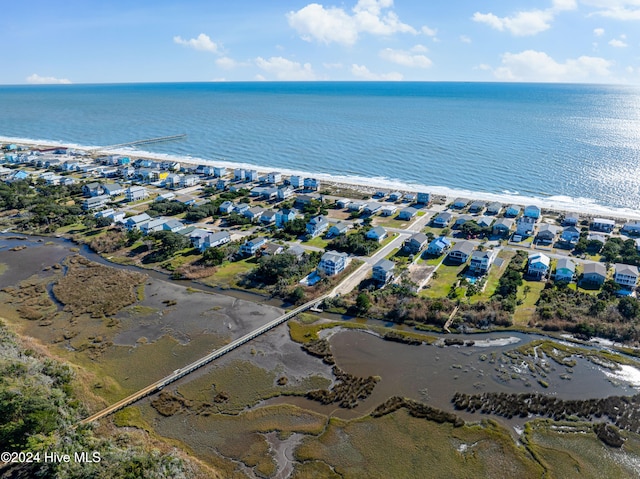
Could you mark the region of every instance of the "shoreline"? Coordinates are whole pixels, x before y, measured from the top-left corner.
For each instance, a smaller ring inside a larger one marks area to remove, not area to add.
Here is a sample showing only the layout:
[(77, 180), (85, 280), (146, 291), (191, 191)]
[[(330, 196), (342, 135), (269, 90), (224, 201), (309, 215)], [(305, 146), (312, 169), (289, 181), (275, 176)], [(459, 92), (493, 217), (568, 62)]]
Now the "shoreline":
[(197, 157), (166, 153), (157, 153), (131, 148), (121, 148), (109, 149), (98, 146), (84, 145), (61, 141), (32, 139), (0, 136), (0, 143), (14, 143), (31, 147), (49, 148), (56, 147), (67, 148), (85, 152), (94, 156), (111, 154), (163, 161), (174, 161), (190, 165), (213, 164), (229, 168), (255, 169), (259, 174), (265, 174), (271, 171), (278, 171), (286, 176), (297, 175), (317, 178), (325, 184), (339, 188), (350, 189), (363, 194), (372, 195), (379, 190), (398, 191), (405, 193), (427, 192), (434, 196), (444, 197), (447, 204), (459, 197), (474, 201), (500, 202), (504, 205), (515, 204), (522, 206), (535, 205), (544, 210), (555, 213), (577, 212), (587, 218), (600, 217), (610, 218), (622, 223), (628, 220), (640, 219), (640, 212), (629, 208), (614, 207), (599, 204), (592, 199), (584, 197), (574, 198), (563, 195), (553, 195), (546, 197), (530, 197), (521, 195), (517, 192), (506, 191), (499, 193), (457, 189), (444, 186), (433, 186), (408, 183), (402, 180), (383, 177), (370, 177), (319, 173), (275, 167), (271, 168), (246, 162), (235, 162), (222, 159), (206, 159)]

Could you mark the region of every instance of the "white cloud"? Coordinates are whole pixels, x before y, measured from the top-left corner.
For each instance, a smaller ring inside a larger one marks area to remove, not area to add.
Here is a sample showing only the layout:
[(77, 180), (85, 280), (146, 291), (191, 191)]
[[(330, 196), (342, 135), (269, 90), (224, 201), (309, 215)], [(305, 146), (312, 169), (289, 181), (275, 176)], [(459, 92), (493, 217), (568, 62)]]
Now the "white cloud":
[(598, 79), (610, 79), (612, 62), (599, 57), (582, 56), (576, 59), (568, 59), (563, 63), (558, 62), (545, 53), (532, 50), (527, 50), (519, 53), (506, 53), (502, 55), (502, 65), (493, 70), (494, 76), (500, 80), (536, 82), (575, 82), (592, 81)]
[(589, 6), (595, 7), (596, 11), (591, 14), (594, 15), (625, 21), (640, 20), (640, 1), (636, 0), (581, 0), (582, 3)]
[(598, 37), (600, 37), (604, 35), (605, 31), (603, 28), (597, 28), (593, 30), (594, 35)]
[(43, 76), (34, 73), (26, 78), (27, 83), (32, 84), (70, 84), (72, 83), (69, 79)]
[(207, 34), (201, 33), (198, 37), (187, 40), (184, 39), (180, 36), (174, 36), (173, 40), (174, 43), (189, 47), (199, 51), (206, 51), (214, 53), (219, 53), (219, 45), (213, 42)]
[(362, 65), (353, 64), (351, 68), (351, 72), (353, 76), (366, 80), (379, 81), (401, 81), (403, 78), (403, 74), (396, 72), (392, 72), (385, 74), (377, 74), (370, 71), (366, 66)]
[(425, 25), (426, 26), (423, 26), (421, 30), (424, 35), (434, 38), (435, 41), (437, 34), (437, 29), (433, 29)]
[(629, 45), (627, 43), (620, 39), (613, 39), (608, 42), (608, 44), (611, 46), (617, 48), (625, 48)]
[(291, 81), (294, 80), (314, 80), (317, 78), (315, 73), (314, 73), (310, 63), (301, 64), (282, 57), (272, 57), (267, 60), (259, 56), (255, 61), (257, 66), (264, 71), (273, 75), (279, 80)]
[(379, 56), (384, 60), (407, 67), (418, 68), (428, 68), (432, 65), (432, 61), (424, 55), (420, 54), (414, 54), (408, 51), (400, 50), (396, 50), (389, 48), (379, 51)]
[(420, 44), (415, 44), (410, 50), (412, 52), (421, 53), (425, 53), (429, 50), (425, 46)]
[(242, 65), (242, 64), (231, 58), (226, 56), (222, 56), (222, 57), (216, 59), (215, 64), (223, 69), (230, 70)]
[(326, 69), (341, 69), (343, 68), (343, 64), (338, 62), (339, 63), (323, 63), (323, 67)]
[(575, 0), (553, 0), (552, 7), (542, 10), (519, 11), (512, 16), (499, 17), (492, 13), (483, 13), (477, 12), (472, 16), (472, 20), (479, 23), (483, 23), (494, 29), (501, 31), (508, 31), (515, 36), (528, 36), (535, 35), (549, 29), (556, 15), (561, 12), (576, 9), (577, 5)]
[(366, 33), (389, 36), (395, 33), (408, 33), (417, 34), (417, 30), (413, 27), (400, 21), (396, 13), (390, 10), (393, 6), (393, 0), (359, 0), (350, 13), (339, 7), (326, 7), (317, 3), (311, 3), (297, 11), (291, 11), (286, 15), (290, 26), (296, 30), (303, 39), (310, 42), (314, 40), (324, 44), (337, 43), (348, 45), (355, 44), (360, 33)]
[(460, 37), (459, 38), (462, 43), (472, 43), (472, 42), (471, 38), (466, 35), (460, 35)]

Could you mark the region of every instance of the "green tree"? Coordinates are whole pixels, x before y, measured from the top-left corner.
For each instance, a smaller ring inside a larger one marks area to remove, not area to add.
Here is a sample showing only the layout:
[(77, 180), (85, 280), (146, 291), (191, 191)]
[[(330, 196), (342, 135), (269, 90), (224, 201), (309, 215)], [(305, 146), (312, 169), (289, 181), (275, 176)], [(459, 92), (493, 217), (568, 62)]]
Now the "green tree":
[(617, 308), (621, 315), (626, 319), (632, 319), (637, 317), (640, 307), (637, 300), (631, 297), (624, 297), (619, 300)]
[(368, 294), (367, 294), (363, 292), (358, 295), (356, 299), (356, 308), (359, 313), (362, 314), (366, 313), (370, 308), (371, 306), (371, 301)]

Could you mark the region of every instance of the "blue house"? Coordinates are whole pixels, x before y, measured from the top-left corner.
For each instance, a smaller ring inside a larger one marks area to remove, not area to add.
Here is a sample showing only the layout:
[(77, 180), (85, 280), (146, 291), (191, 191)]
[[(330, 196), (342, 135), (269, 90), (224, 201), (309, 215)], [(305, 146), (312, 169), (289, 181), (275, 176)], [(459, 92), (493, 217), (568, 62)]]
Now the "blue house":
[(539, 207), (534, 205), (529, 205), (524, 207), (524, 216), (530, 218), (539, 219), (541, 214), (541, 211)]
[(418, 192), (416, 202), (419, 204), (424, 205), (428, 205), (430, 202), (430, 193), (420, 192)]
[(417, 212), (416, 208), (410, 207), (406, 207), (408, 208), (404, 208), (399, 212), (398, 217), (398, 219), (403, 220), (410, 220), (416, 216)]
[(437, 238), (436, 238), (430, 242), (426, 250), (427, 254), (431, 255), (438, 256), (448, 250), (451, 246), (451, 242), (447, 237), (442, 236)]
[(383, 240), (387, 235), (387, 231), (382, 226), (378, 226), (371, 229), (366, 233), (366, 237), (369, 239), (373, 239), (379, 242)]
[(519, 215), (521, 210), (521, 207), (517, 205), (510, 205), (506, 208), (505, 212), (505, 216), (510, 217), (515, 217)]
[(276, 214), (275, 223), (278, 228), (283, 228), (286, 223), (291, 221), (296, 218), (296, 212), (292, 209), (280, 209)]

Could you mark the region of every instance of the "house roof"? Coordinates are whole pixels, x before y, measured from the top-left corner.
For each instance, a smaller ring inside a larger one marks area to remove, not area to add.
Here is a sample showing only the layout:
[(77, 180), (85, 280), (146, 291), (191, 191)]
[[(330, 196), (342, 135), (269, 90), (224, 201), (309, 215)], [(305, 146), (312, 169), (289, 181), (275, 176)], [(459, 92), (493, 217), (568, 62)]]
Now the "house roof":
[(417, 213), (418, 209), (411, 207), (406, 207), (401, 210), (401, 213), (406, 213), (412, 215), (418, 214)]
[(586, 276), (586, 274), (597, 274), (603, 277), (606, 277), (606, 267), (604, 264), (596, 262), (586, 262), (583, 266), (583, 272)]
[(457, 243), (456, 243), (451, 250), (451, 253), (458, 252), (468, 255), (470, 255), (473, 251), (475, 247), (474, 243), (473, 243), (469, 241), (461, 241)]
[(530, 265), (533, 264), (540, 263), (546, 266), (547, 267), (549, 267), (550, 263), (550, 258), (547, 256), (541, 253), (536, 253), (529, 256), (528, 261)]
[(306, 253), (305, 249), (298, 245), (294, 244), (286, 250), (286, 253), (288, 253), (299, 257)]
[(594, 218), (592, 222), (592, 223), (603, 224), (611, 225), (615, 225), (615, 221), (610, 219), (602, 218)]
[(379, 237), (387, 233), (384, 227), (380, 226), (376, 226), (367, 232), (367, 234), (371, 233), (374, 234)]
[(423, 244), (428, 241), (428, 237), (423, 233), (416, 233), (410, 237), (408, 241), (414, 241), (420, 244)]
[(395, 266), (394, 262), (384, 258), (380, 260), (372, 267), (375, 268), (382, 269), (383, 271), (388, 272), (393, 270)]
[(450, 213), (446, 212), (442, 212), (438, 214), (434, 220), (434, 221), (437, 220), (448, 221), (451, 219), (453, 215)]
[(639, 272), (637, 266), (624, 264), (620, 263), (616, 263), (615, 266), (615, 272), (616, 274), (620, 274), (634, 276), (638, 277), (639, 276)]
[(486, 250), (480, 251), (475, 249), (472, 253), (472, 258), (484, 259), (485, 258), (492, 258), (495, 254), (495, 250)]
[(334, 263), (340, 261), (345, 258), (348, 257), (348, 254), (331, 250), (326, 252), (322, 255), (321, 260), (327, 262), (327, 261), (334, 262)]
[(495, 227), (502, 226), (508, 229), (509, 229), (513, 226), (514, 220), (510, 218), (500, 218), (495, 221), (494, 225), (494, 229)]
[(430, 242), (429, 247), (434, 246), (438, 247), (439, 249), (443, 249), (449, 246), (450, 246), (451, 242), (448, 238), (442, 236), (437, 238), (436, 238)]
[(146, 213), (141, 213), (141, 214), (130, 217), (127, 220), (128, 223), (133, 223), (135, 224), (150, 220), (152, 218)]
[(563, 269), (567, 269), (571, 271), (571, 272), (575, 272), (575, 264), (571, 259), (567, 258), (562, 258), (557, 261), (556, 267), (556, 271), (562, 270)]

